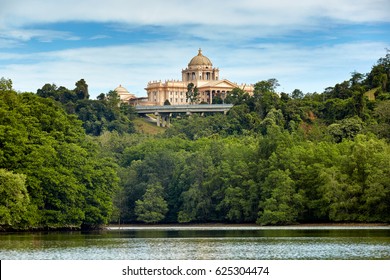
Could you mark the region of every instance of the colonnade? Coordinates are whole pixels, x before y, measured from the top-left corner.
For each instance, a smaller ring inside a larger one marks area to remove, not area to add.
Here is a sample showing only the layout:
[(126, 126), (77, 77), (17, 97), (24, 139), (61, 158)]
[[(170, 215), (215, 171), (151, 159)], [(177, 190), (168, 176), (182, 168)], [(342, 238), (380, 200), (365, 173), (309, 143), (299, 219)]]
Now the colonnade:
[(172, 115), (172, 113), (162, 113), (156, 112), (154, 113), (157, 119), (157, 126), (165, 127), (169, 127), (170, 125), (170, 119)]

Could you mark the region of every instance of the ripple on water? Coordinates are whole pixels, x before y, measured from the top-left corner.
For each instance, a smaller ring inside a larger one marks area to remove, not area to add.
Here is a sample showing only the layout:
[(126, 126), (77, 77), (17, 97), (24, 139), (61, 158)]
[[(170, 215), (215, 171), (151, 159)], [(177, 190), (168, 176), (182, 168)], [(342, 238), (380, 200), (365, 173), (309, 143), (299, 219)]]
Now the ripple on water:
[(160, 228), (151, 230), (137, 228), (136, 232), (132, 231), (121, 233), (75, 234), (71, 235), (62, 233), (42, 236), (30, 235), (0, 235), (0, 254), (2, 259), (69, 259), (76, 260), (143, 259), (240, 259), (361, 259), (390, 259), (390, 237), (388, 229), (372, 231), (365, 230), (359, 231), (345, 229), (345, 231), (327, 229), (322, 231), (302, 229), (292, 230), (274, 229), (270, 232), (262, 232), (251, 228), (244, 232), (240, 226), (240, 230), (234, 230), (218, 232), (214, 228), (212, 231), (195, 229), (183, 230), (164, 230)]

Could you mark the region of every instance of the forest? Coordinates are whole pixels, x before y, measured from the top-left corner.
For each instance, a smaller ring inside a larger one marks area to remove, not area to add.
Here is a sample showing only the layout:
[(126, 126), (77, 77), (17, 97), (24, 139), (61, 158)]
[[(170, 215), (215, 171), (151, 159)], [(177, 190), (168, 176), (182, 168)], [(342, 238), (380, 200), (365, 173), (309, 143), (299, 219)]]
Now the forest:
[(262, 225), (285, 225), (301, 223), (390, 223), (390, 51), (386, 55), (378, 60), (367, 74), (352, 72), (350, 79), (327, 88), (321, 93), (304, 93), (298, 89), (290, 93), (278, 92), (278, 80), (273, 78), (256, 82), (254, 94), (250, 96), (238, 88), (229, 93), (224, 102), (235, 104), (227, 115), (220, 114), (181, 116), (172, 120), (172, 124), (161, 133), (151, 134), (139, 132), (134, 124), (137, 119), (134, 108), (121, 102), (115, 91), (100, 94), (95, 101), (90, 98), (85, 79), (76, 82), (74, 90), (48, 83), (34, 92), (16, 92), (10, 79), (0, 78), (0, 230), (93, 229), (112, 223), (254, 223)]

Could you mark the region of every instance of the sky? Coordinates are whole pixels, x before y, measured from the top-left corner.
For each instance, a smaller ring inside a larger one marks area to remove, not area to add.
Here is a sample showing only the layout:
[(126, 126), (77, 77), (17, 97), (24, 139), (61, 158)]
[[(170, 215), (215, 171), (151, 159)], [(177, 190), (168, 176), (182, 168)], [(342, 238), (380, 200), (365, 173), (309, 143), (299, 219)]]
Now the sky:
[(239, 84), (243, 83), (252, 84), (275, 77), (279, 82), (278, 92), (291, 93), (295, 88), (307, 92), (322, 92), (327, 88), (350, 78), (352, 72), (368, 73), (373, 65), (390, 50), (390, 0), (239, 0), (199, 0), (193, 1), (171, 0), (112, 0), (108, 1), (86, 0), (0, 0), (0, 77), (11, 79), (15, 90), (34, 92), (47, 83), (74, 89), (77, 80), (84, 79), (88, 85), (91, 98), (110, 91), (121, 85), (139, 97), (146, 96), (145, 88), (150, 80), (181, 80), (181, 71), (198, 52), (199, 47), (220, 71), (220, 77)]

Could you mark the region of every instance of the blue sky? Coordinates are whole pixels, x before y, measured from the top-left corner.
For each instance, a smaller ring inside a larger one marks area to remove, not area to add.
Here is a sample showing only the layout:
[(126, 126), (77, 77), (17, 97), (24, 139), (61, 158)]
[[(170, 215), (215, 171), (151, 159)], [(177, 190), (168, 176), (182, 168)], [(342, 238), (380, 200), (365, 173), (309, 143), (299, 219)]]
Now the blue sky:
[(390, 47), (390, 0), (329, 0), (325, 1), (307, 0), (296, 1), (282, 0), (265, 1), (261, 0), (213, 0), (182, 1), (174, 0), (112, 0), (108, 1), (80, 0), (53, 1), (49, 0), (0, 0), (0, 77), (12, 78), (15, 90), (34, 92), (46, 83), (73, 88), (76, 81), (82, 78), (87, 81), (92, 99), (101, 93), (106, 93), (121, 84), (138, 96), (146, 96), (145, 88), (149, 80), (181, 79), (181, 71), (200, 48), (220, 71), (220, 76), (237, 83), (253, 83), (271, 78), (277, 78), (281, 86), (276, 90), (290, 93), (296, 88), (306, 92), (322, 92), (325, 88), (348, 79), (353, 71), (367, 73), (380, 57), (384, 56)]

